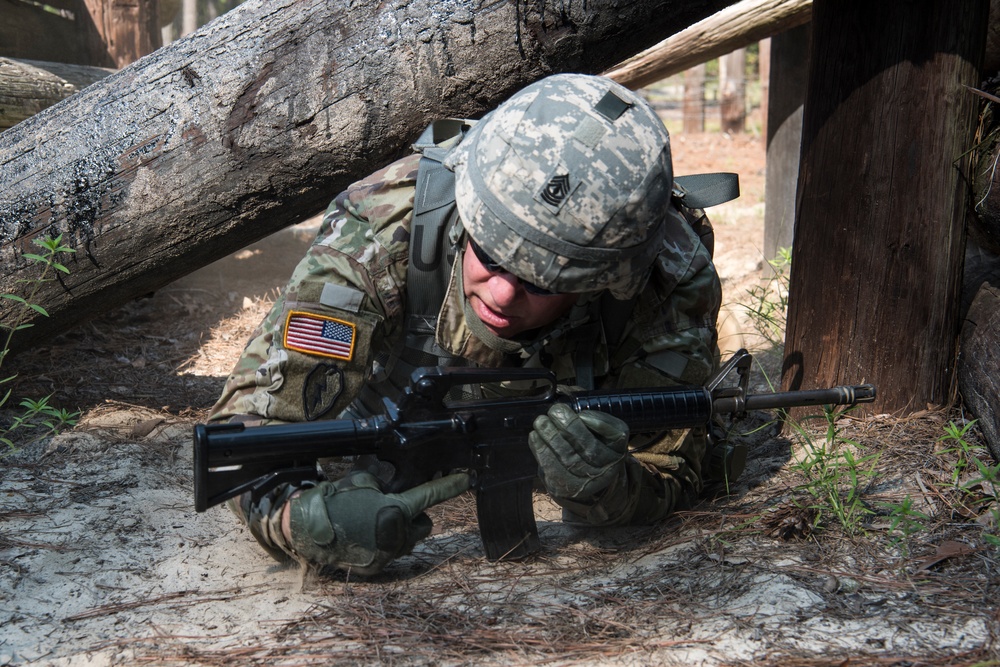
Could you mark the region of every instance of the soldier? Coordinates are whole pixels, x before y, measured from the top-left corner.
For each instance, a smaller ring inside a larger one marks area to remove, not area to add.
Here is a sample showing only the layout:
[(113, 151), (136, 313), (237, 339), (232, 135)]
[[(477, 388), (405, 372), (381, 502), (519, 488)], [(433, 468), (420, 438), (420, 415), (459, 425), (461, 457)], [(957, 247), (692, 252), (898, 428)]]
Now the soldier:
[[(716, 323), (721, 297), (720, 283), (702, 234), (708, 221), (676, 206), (668, 132), (654, 111), (639, 96), (603, 77), (566, 74), (548, 77), (524, 88), (479, 122), (460, 125), (453, 140), (432, 143), (351, 186), (329, 205), (316, 240), (247, 346), (211, 416), (257, 423), (368, 416), (379, 409), (381, 396), (396, 397), (416, 366), (547, 367), (563, 386), (616, 389), (704, 382), (718, 367)], [(546, 491), (564, 508), (564, 519), (596, 526), (643, 524), (658, 521), (701, 490), (706, 441), (703, 432), (671, 432), (639, 442), (622, 421), (601, 412), (576, 413), (556, 403), (535, 422), (530, 441)], [(458, 471), (400, 494), (383, 493), (384, 471), (376, 461), (360, 460), (343, 480), (309, 479), (282, 485), (255, 503), (247, 495), (229, 504), (259, 542), (278, 559), (337, 566), (361, 574), (374, 574), (431, 532), (425, 509), (469, 489), (469, 475)], [(514, 388), (472, 387), (468, 392), (518, 391)]]

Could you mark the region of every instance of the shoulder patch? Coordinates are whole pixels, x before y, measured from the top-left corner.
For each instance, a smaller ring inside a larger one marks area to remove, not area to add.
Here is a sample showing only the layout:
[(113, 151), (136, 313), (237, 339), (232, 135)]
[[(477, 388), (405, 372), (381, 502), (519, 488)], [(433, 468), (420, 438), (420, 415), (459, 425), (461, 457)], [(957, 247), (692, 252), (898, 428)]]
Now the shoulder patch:
[(283, 343), (285, 348), (308, 354), (349, 361), (353, 356), (356, 327), (353, 323), (331, 317), (300, 311), (290, 311), (284, 329)]
[(324, 416), (333, 406), (343, 390), (343, 371), (335, 365), (328, 363), (319, 363), (308, 373), (303, 386), (303, 413), (307, 421), (313, 421)]

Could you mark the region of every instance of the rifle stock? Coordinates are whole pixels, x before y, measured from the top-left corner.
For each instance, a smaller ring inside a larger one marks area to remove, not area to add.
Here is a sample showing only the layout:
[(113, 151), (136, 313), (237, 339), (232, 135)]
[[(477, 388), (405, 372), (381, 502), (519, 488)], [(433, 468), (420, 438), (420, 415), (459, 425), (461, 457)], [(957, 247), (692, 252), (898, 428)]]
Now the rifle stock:
[[(465, 470), (472, 474), (481, 539), (488, 560), (520, 559), (540, 549), (531, 496), (538, 467), (527, 443), (533, 421), (557, 401), (568, 403), (577, 412), (588, 409), (604, 410), (628, 423), (632, 433), (706, 426), (715, 414), (740, 414), (752, 410), (828, 404), (847, 405), (875, 400), (875, 388), (869, 385), (758, 395), (747, 395), (751, 356), (741, 349), (707, 386), (682, 386), (620, 391), (591, 391), (565, 395), (557, 393), (555, 377), (547, 371), (534, 369), (421, 368), (415, 371), (398, 404), (386, 400), (386, 414), (367, 419), (345, 419), (247, 428), (238, 423), (197, 425), (194, 430), (194, 490), (196, 510), (200, 512), (248, 491), (257, 499), (281, 483), (315, 479), (318, 458), (372, 455), (393, 465), (395, 472), (387, 491), (406, 490), (448, 471)], [(448, 403), (446, 396), (454, 386), (525, 381), (542, 382), (545, 391), (535, 396)], [(721, 381), (734, 369), (740, 373), (739, 387), (720, 388)]]

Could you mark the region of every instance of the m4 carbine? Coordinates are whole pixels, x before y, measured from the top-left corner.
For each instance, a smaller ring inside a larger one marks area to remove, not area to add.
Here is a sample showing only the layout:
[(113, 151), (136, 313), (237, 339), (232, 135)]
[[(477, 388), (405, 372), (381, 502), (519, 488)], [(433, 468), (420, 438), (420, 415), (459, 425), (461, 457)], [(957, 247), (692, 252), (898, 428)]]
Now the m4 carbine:
[[(252, 427), (237, 423), (197, 425), (194, 432), (194, 477), (195, 509), (200, 512), (248, 491), (257, 499), (281, 483), (316, 479), (318, 458), (370, 455), (393, 465), (395, 473), (386, 490), (395, 493), (418, 485), (441, 473), (466, 470), (472, 476), (481, 538), (488, 560), (519, 559), (540, 549), (531, 496), (538, 468), (527, 441), (534, 420), (556, 402), (565, 402), (576, 411), (601, 410), (626, 421), (632, 434), (708, 426), (714, 415), (728, 414), (737, 418), (749, 411), (820, 405), (851, 405), (875, 400), (876, 391), (872, 385), (842, 386), (825, 389), (750, 395), (748, 389), (752, 356), (740, 349), (706, 386), (675, 386), (618, 391), (559, 392), (552, 372), (536, 369), (418, 368), (397, 403), (385, 399), (386, 414), (367, 419), (344, 419)], [(539, 395), (454, 402), (447, 399), (450, 390), (458, 386), (531, 381), (543, 386)], [(739, 375), (738, 386), (722, 388), (720, 384), (735, 369)]]

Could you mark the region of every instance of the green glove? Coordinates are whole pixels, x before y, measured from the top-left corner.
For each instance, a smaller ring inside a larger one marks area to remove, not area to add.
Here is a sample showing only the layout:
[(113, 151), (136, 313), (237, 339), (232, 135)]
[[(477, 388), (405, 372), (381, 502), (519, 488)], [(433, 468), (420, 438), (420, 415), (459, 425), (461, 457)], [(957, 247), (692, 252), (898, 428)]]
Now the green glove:
[(455, 474), (433, 480), (398, 494), (384, 494), (376, 477), (366, 472), (357, 472), (336, 482), (322, 482), (290, 500), (289, 516), (292, 546), (296, 553), (310, 561), (334, 566), (365, 575), (375, 574), (397, 557), (410, 553), (417, 542), (431, 534), (432, 522), (423, 511), (429, 507), (459, 495), (471, 486), (468, 474)]
[(587, 410), (577, 415), (568, 405), (557, 403), (550, 407), (546, 414), (536, 418), (529, 436), (529, 444), (540, 468), (540, 473), (548, 491), (554, 497), (580, 502), (590, 502), (614, 482), (624, 470), (629, 433), (628, 424), (604, 412)]

